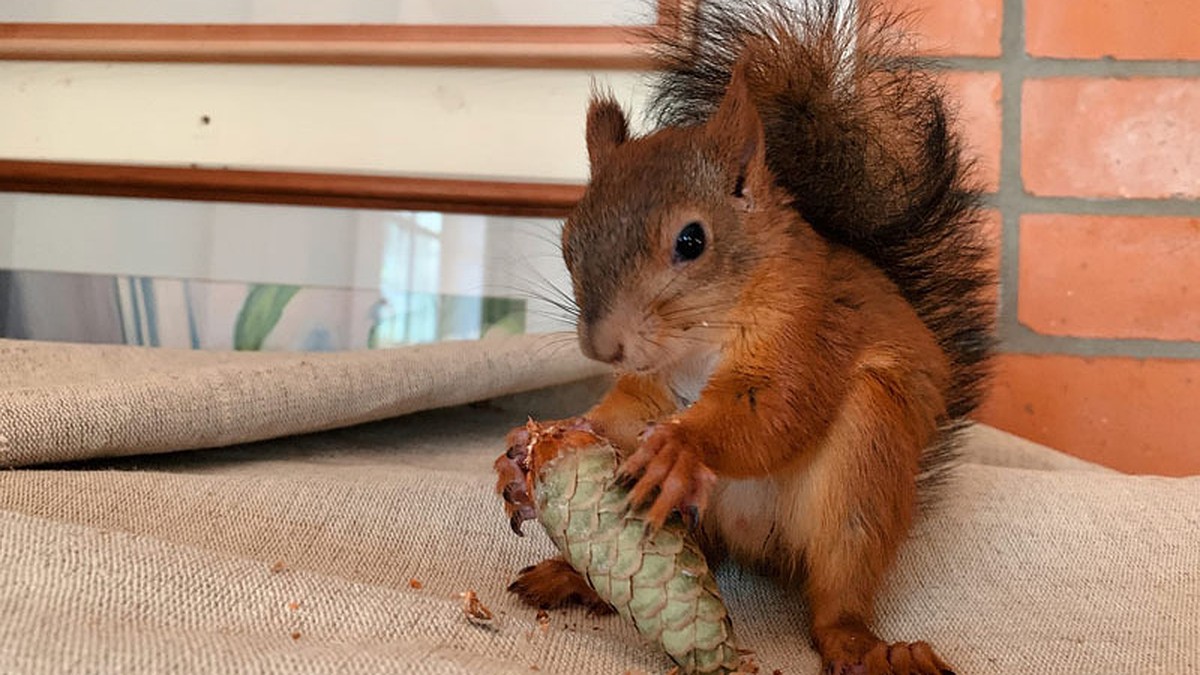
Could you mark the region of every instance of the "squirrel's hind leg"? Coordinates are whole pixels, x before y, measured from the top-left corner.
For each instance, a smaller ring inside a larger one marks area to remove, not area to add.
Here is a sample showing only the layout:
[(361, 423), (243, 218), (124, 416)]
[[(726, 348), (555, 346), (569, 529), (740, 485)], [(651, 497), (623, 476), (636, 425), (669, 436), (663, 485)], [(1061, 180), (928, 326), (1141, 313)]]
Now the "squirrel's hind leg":
[(936, 432), (940, 395), (919, 373), (905, 374), (871, 368), (862, 370), (828, 438), (802, 476), (779, 497), (790, 501), (784, 512), (791, 515), (781, 525), (784, 546), (795, 553), (811, 613), (812, 638), (828, 673), (946, 675), (952, 669), (923, 642), (888, 644), (871, 630), (875, 596), (898, 549), (908, 533), (916, 506), (916, 478), (920, 453)]

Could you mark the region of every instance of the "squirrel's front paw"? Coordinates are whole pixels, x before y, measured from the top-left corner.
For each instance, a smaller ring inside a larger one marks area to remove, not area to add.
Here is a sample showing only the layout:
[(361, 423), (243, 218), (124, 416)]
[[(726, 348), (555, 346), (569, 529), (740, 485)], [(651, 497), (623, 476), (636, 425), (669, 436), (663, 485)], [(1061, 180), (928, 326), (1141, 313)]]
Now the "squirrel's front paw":
[(536, 518), (536, 511), (527, 486), (527, 475), (529, 471), (528, 457), (530, 450), (532, 434), (527, 426), (514, 428), (508, 435), (506, 440), (507, 450), (495, 460), (493, 467), (497, 474), (497, 491), (503, 496), (505, 511), (509, 518), (510, 526), (516, 534), (523, 536), (521, 526), (524, 521)]
[(558, 437), (570, 432), (593, 433), (591, 422), (582, 416), (552, 423), (539, 425), (531, 420), (524, 425), (511, 430), (506, 439), (506, 451), (495, 460), (493, 467), (497, 474), (497, 490), (502, 496), (511, 527), (516, 534), (523, 536), (521, 527), (523, 522), (537, 518), (535, 505), (529, 491), (528, 475), (533, 466), (531, 453), (539, 435), (549, 434)]
[(632, 507), (642, 506), (654, 498), (645, 516), (649, 525), (656, 529), (662, 526), (673, 509), (678, 509), (690, 526), (695, 525), (706, 506), (717, 476), (703, 461), (695, 443), (689, 440), (686, 427), (675, 419), (649, 428), (643, 436), (638, 448), (621, 466), (619, 476), (628, 479), (637, 478), (629, 494), (629, 502)]

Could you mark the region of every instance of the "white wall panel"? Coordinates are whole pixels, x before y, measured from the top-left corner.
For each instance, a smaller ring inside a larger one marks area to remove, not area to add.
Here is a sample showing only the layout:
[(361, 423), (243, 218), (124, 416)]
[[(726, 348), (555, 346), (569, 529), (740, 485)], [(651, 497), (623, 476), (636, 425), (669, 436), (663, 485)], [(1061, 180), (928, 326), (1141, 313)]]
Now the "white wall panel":
[[(583, 141), (584, 114), (594, 74), (581, 71), (555, 70), (175, 64), (116, 64), (61, 62), (0, 62), (0, 158), (301, 169), (582, 182), (586, 177), (586, 154)], [(620, 101), (640, 110), (644, 91), (641, 74), (626, 72), (595, 73), (596, 82), (611, 88)]]

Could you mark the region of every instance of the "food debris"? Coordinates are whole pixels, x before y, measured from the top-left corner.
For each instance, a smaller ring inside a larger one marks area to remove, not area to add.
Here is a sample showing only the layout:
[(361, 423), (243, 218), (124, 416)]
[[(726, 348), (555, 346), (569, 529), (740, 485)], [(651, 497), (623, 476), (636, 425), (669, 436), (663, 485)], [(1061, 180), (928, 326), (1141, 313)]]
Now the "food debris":
[(536, 616), (536, 620), (539, 626), (540, 632), (544, 635), (548, 633), (550, 626), (550, 616), (545, 610), (539, 609)]
[(739, 650), (742, 654), (741, 660), (735, 672), (739, 674), (755, 675), (761, 670), (754, 657), (746, 650)]
[(772, 675), (784, 675), (782, 670), (780, 669), (775, 669), (772, 671)]
[(416, 578), (411, 578), (408, 582), (409, 587), (413, 589), (417, 589), (418, 590), (423, 588), (424, 584)]
[(529, 668), (532, 671), (539, 671), (542, 669), (536, 664), (531, 664)]
[(287, 604), (287, 609), (294, 612), (298, 610), (301, 605), (301, 601), (292, 601)]
[(292, 640), (294, 641), (298, 641), (301, 637), (301, 633), (299, 632), (292, 632), (290, 635)]
[(474, 590), (469, 590), (459, 594), (459, 597), (463, 599), (463, 613), (467, 620), (474, 625), (488, 627), (493, 624), (495, 617), (493, 613), (480, 601)]
[(287, 569), (287, 564), (282, 560), (278, 560), (270, 567), (269, 571), (274, 574), (279, 574)]

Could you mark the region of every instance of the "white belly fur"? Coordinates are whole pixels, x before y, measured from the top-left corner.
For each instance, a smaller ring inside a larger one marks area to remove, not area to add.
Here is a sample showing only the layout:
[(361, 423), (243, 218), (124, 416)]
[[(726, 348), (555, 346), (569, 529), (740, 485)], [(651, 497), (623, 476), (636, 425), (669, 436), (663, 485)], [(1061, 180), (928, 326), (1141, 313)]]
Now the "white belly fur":
[(719, 482), (710, 505), (708, 523), (710, 527), (715, 527), (717, 533), (732, 557), (742, 561), (761, 561), (776, 545), (777, 529), (775, 516), (778, 499), (778, 486), (773, 479), (751, 479), (747, 480), (723, 480)]
[(671, 389), (681, 407), (688, 407), (700, 397), (701, 392), (715, 369), (720, 357), (720, 350), (714, 346), (706, 349), (694, 351), (686, 357), (672, 370), (670, 384)]
[(705, 526), (716, 532), (731, 556), (741, 562), (754, 565), (765, 564), (770, 568), (786, 574), (798, 572), (799, 555), (804, 549), (810, 534), (814, 498), (820, 498), (813, 486), (814, 472), (802, 470), (787, 473), (782, 477), (720, 481), (715, 489)]

